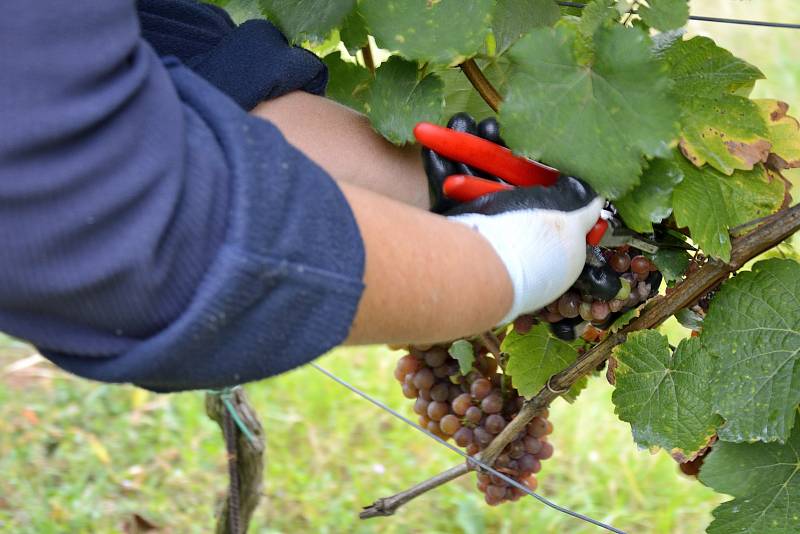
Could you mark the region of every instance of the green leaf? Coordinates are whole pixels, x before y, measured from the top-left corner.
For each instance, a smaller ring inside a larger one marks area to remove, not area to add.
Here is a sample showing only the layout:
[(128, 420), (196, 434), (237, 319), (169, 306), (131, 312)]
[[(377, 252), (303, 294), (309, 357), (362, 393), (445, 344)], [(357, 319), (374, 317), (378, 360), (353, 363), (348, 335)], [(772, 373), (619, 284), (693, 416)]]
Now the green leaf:
[(258, 0), (262, 13), (271, 21), (293, 42), (298, 42), (306, 38), (317, 39), (322, 39), (334, 28), (338, 26), (349, 12), (353, 9), (356, 0)]
[(457, 360), (459, 364), (460, 371), (463, 375), (467, 375), (472, 368), (475, 360), (474, 349), (473, 344), (466, 340), (462, 339), (456, 341), (449, 347), (448, 352), (451, 356)]
[(670, 46), (661, 50), (661, 56), (669, 67), (669, 76), (675, 83), (676, 90), (690, 99), (700, 95), (713, 96), (723, 93), (732, 93), (742, 89), (752, 87), (756, 80), (765, 78), (760, 70), (748, 63), (734, 56), (728, 51), (717, 46), (712, 39), (697, 36), (687, 40), (675, 39)]
[(599, 29), (595, 37), (595, 63), (589, 66), (579, 64), (572, 49), (576, 43), (577, 29), (564, 25), (553, 29), (537, 28), (515, 44), (509, 53), (515, 63), (500, 116), (504, 138), (513, 149), (554, 166), (566, 173), (581, 176), (603, 195), (613, 199), (623, 195), (639, 182), (643, 156), (666, 156), (676, 130), (674, 120), (677, 110), (669, 93), (669, 82), (650, 52), (650, 38), (639, 30), (618, 26)]
[(674, 315), (679, 323), (687, 329), (699, 331), (702, 328), (704, 317), (688, 308), (684, 308)]
[(615, 22), (619, 19), (619, 13), (616, 7), (616, 0), (593, 0), (586, 4), (581, 14), (579, 25), (579, 32), (586, 37), (593, 37), (597, 30), (607, 26)]
[(355, 53), (368, 43), (368, 32), (366, 26), (366, 22), (362, 14), (356, 7), (349, 13), (341, 23), (340, 32), (340, 38), (351, 55), (355, 55)]
[(690, 260), (690, 256), (686, 250), (663, 247), (650, 257), (667, 282), (675, 281), (681, 278), (689, 264)]
[(583, 376), (573, 383), (573, 384), (567, 392), (562, 395), (563, 399), (570, 404), (575, 402), (581, 393), (588, 385), (589, 376)]
[(376, 75), (367, 100), (367, 113), (371, 120), (374, 128), (392, 142), (396, 144), (401, 144), (414, 140), (412, 129), (418, 122), (425, 121), (437, 123), (441, 120), (443, 105), (443, 83), (436, 75), (428, 75), (419, 80), (416, 63), (404, 60), (396, 56), (383, 63), (376, 71)]
[(683, 180), (683, 173), (678, 165), (672, 160), (658, 158), (652, 161), (641, 177), (639, 185), (614, 203), (626, 225), (633, 230), (648, 233), (652, 232), (652, 223), (660, 222), (672, 213), (672, 195), (674, 187)]
[(786, 444), (739, 444), (720, 442), (715, 444), (710, 454), (705, 460), (699, 476), (701, 482), (718, 492), (734, 496), (733, 500), (723, 503), (713, 511), (714, 520), (707, 529), (708, 534), (748, 533), (753, 534), (794, 534), (800, 531), (800, 429), (800, 424), (794, 424), (795, 429)]
[(649, 26), (661, 31), (667, 31), (677, 29), (682, 27), (688, 22), (689, 12), (688, 0), (648, 0), (649, 6), (639, 6), (638, 13), (643, 21)]
[(552, 0), (497, 0), (492, 22), (492, 28), (496, 44), (496, 55), (501, 55), (515, 42), (534, 27), (551, 26), (560, 19), (560, 10), (557, 4)]
[[(478, 121), (496, 114), (486, 103), (459, 68), (448, 68), (438, 72), (444, 82), (445, 105), (444, 116), (449, 117), (458, 112), (466, 112), (472, 115)], [(493, 86), (502, 93), (506, 87), (510, 63), (506, 55), (487, 59), (476, 59), (476, 62)]]
[(623, 328), (640, 315), (640, 307), (635, 307), (625, 312), (621, 315), (607, 328), (610, 333), (615, 333)]
[(759, 108), (760, 112), (768, 127), (770, 141), (772, 142), (770, 166), (779, 170), (800, 167), (800, 124), (797, 119), (788, 115), (788, 104), (777, 100), (767, 99), (758, 99), (754, 101)]
[(684, 155), (698, 167), (707, 163), (722, 172), (729, 175), (736, 169), (749, 170), (757, 163), (766, 161), (770, 152), (771, 144), (767, 127), (756, 104), (747, 98), (729, 94), (720, 94), (714, 97), (689, 95), (681, 99), (682, 110), (681, 114), (682, 132), (680, 147)]
[(613, 351), (618, 363), (615, 373), (616, 383), (612, 398), (616, 412), (621, 419), (631, 424), (634, 439), (639, 446), (652, 449), (662, 448), (674, 455), (678, 454), (688, 459), (693, 458), (699, 450), (706, 446), (722, 419), (712, 411), (709, 383), (712, 373), (712, 359), (702, 351), (698, 339), (683, 340), (673, 354), (666, 337), (652, 330), (631, 333), (624, 344), (617, 346)]
[(262, 18), (262, 14), (258, 4), (258, 0), (225, 0), (221, 1), (210, 2), (222, 7), (224, 7), (235, 23), (240, 24), (248, 20), (258, 19)]
[(713, 300), (705, 320), (701, 338), (705, 347), (717, 357), (717, 370), (712, 385), (715, 409), (727, 421), (718, 434), (725, 441), (784, 441), (789, 436), (800, 399), (800, 280), (800, 264), (793, 260), (769, 259), (755, 264), (751, 272), (742, 272), (724, 284)]
[(380, 47), (393, 50), (410, 59), (448, 64), (460, 61), (475, 54), (483, 44), (491, 24), (492, 0), (473, 0), (466, 2), (459, 0), (362, 0), (359, 7), (367, 22), (367, 26)]
[(501, 346), (501, 350), (508, 355), (505, 372), (511, 376), (512, 384), (518, 391), (520, 395), (528, 398), (536, 394), (545, 384), (549, 377), (562, 370), (576, 360), (577, 354), (576, 350), (569, 344), (550, 335), (548, 326), (541, 323), (536, 325), (527, 333), (522, 335), (512, 331), (504, 339)]
[(771, 179), (762, 166), (757, 166), (753, 171), (738, 171), (728, 177), (709, 167), (697, 168), (681, 158), (677, 158), (684, 174), (684, 180), (677, 185), (673, 193), (674, 216), (679, 226), (688, 226), (693, 240), (709, 255), (729, 261), (731, 247), (728, 229), (756, 218), (770, 214), (777, 210), (783, 201), (784, 189), (780, 180)]
[(329, 80), (325, 94), (330, 98), (360, 112), (365, 112), (365, 105), (364, 101), (367, 95), (371, 78), (369, 71), (354, 63), (346, 62), (342, 60), (338, 51), (326, 56), (322, 59), (328, 68)]

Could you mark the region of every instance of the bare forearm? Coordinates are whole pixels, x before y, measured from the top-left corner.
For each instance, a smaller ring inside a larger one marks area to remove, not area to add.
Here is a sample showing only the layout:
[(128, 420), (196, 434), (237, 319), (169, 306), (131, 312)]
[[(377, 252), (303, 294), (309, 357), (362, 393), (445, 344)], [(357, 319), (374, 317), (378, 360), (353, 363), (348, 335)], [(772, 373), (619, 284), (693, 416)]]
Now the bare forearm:
[(339, 183), (353, 210), (365, 244), (366, 256), (365, 289), (347, 344), (384, 343), (419, 343), (448, 340), (484, 331), (497, 323), (511, 307), (512, 287), (505, 267), (486, 240), (466, 226), (392, 200), (350, 184)]
[(253, 114), (273, 122), (289, 141), (322, 167), (337, 181), (350, 183), (410, 205), (428, 209), (429, 199), (426, 179), (417, 146), (396, 147), (384, 139), (372, 129), (366, 117), (329, 99), (298, 91), (262, 103), (253, 110)]

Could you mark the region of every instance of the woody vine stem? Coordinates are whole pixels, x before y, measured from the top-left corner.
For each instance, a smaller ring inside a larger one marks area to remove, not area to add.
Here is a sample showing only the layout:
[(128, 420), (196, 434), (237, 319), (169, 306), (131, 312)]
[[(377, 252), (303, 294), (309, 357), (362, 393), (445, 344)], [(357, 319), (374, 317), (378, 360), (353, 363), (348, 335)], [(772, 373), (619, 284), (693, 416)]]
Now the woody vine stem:
[[(800, 204), (762, 220), (754, 221), (759, 224), (749, 233), (732, 239), (731, 259), (728, 263), (711, 258), (698, 270), (688, 275), (670, 295), (657, 297), (651, 300), (636, 319), (616, 333), (611, 334), (568, 367), (551, 377), (535, 396), (528, 400), (518, 414), (478, 457), (490, 466), (506, 446), (523, 430), (533, 417), (544, 410), (552, 401), (570, 388), (576, 381), (592, 372), (612, 355), (613, 348), (626, 340), (628, 334), (635, 331), (655, 328), (680, 310), (690, 305), (750, 260), (779, 244), (800, 229)], [(392, 515), (404, 504), (425, 493), (470, 472), (471, 468), (463, 463), (390, 497), (381, 498), (365, 508), (360, 515), (362, 519)], [(460, 65), (467, 77), (489, 106), (496, 110), (503, 99), (485, 77), (473, 60), (468, 60)], [(480, 337), (485, 344), (489, 339), (485, 334)]]

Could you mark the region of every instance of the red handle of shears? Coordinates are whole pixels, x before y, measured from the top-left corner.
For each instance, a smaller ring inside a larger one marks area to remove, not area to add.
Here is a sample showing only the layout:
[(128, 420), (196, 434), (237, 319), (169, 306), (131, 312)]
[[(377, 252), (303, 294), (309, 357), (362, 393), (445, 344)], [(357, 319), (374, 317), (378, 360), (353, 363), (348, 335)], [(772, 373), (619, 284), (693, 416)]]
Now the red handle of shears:
[[(468, 202), (487, 194), (513, 189), (510, 185), (481, 178), (465, 175), (451, 175), (446, 178), (443, 185), (443, 193), (450, 198), (463, 202)], [(603, 219), (599, 219), (588, 233), (586, 239), (587, 244), (593, 246), (597, 246), (608, 228), (608, 222)]]
[(561, 174), (558, 170), (526, 158), (514, 155), (511, 150), (469, 133), (459, 132), (427, 122), (421, 122), (414, 127), (414, 135), (421, 144), (431, 149), (444, 157), (459, 161), (495, 175), (517, 186), (553, 185)]

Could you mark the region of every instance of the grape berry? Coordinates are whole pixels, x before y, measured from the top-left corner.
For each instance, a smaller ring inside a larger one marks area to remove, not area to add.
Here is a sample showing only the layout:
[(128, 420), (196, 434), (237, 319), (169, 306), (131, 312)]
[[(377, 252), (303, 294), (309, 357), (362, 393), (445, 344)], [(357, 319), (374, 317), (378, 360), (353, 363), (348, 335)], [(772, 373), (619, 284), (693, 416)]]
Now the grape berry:
[[(394, 377), (401, 383), (404, 396), (415, 400), (413, 410), (419, 417), (419, 424), (435, 435), (446, 440), (452, 439), (470, 455), (480, 452), (515, 418), (525, 401), (509, 384), (503, 385), (503, 374), (499, 372), (496, 360), (488, 354), (486, 348), (475, 344), (476, 360), (471, 371), (465, 376), (460, 373), (457, 361), (450, 356), (445, 346), (435, 346), (423, 350), (413, 347), (397, 361)], [(537, 487), (536, 473), (541, 470), (541, 462), (553, 456), (553, 446), (546, 439), (553, 429), (546, 413), (533, 418), (526, 428), (503, 450), (494, 463), (494, 468), (533, 490)], [(506, 501), (516, 501), (525, 494), (521, 489), (512, 486), (495, 475), (486, 473), (477, 473), (477, 486), (488, 504), (496, 505)]]

